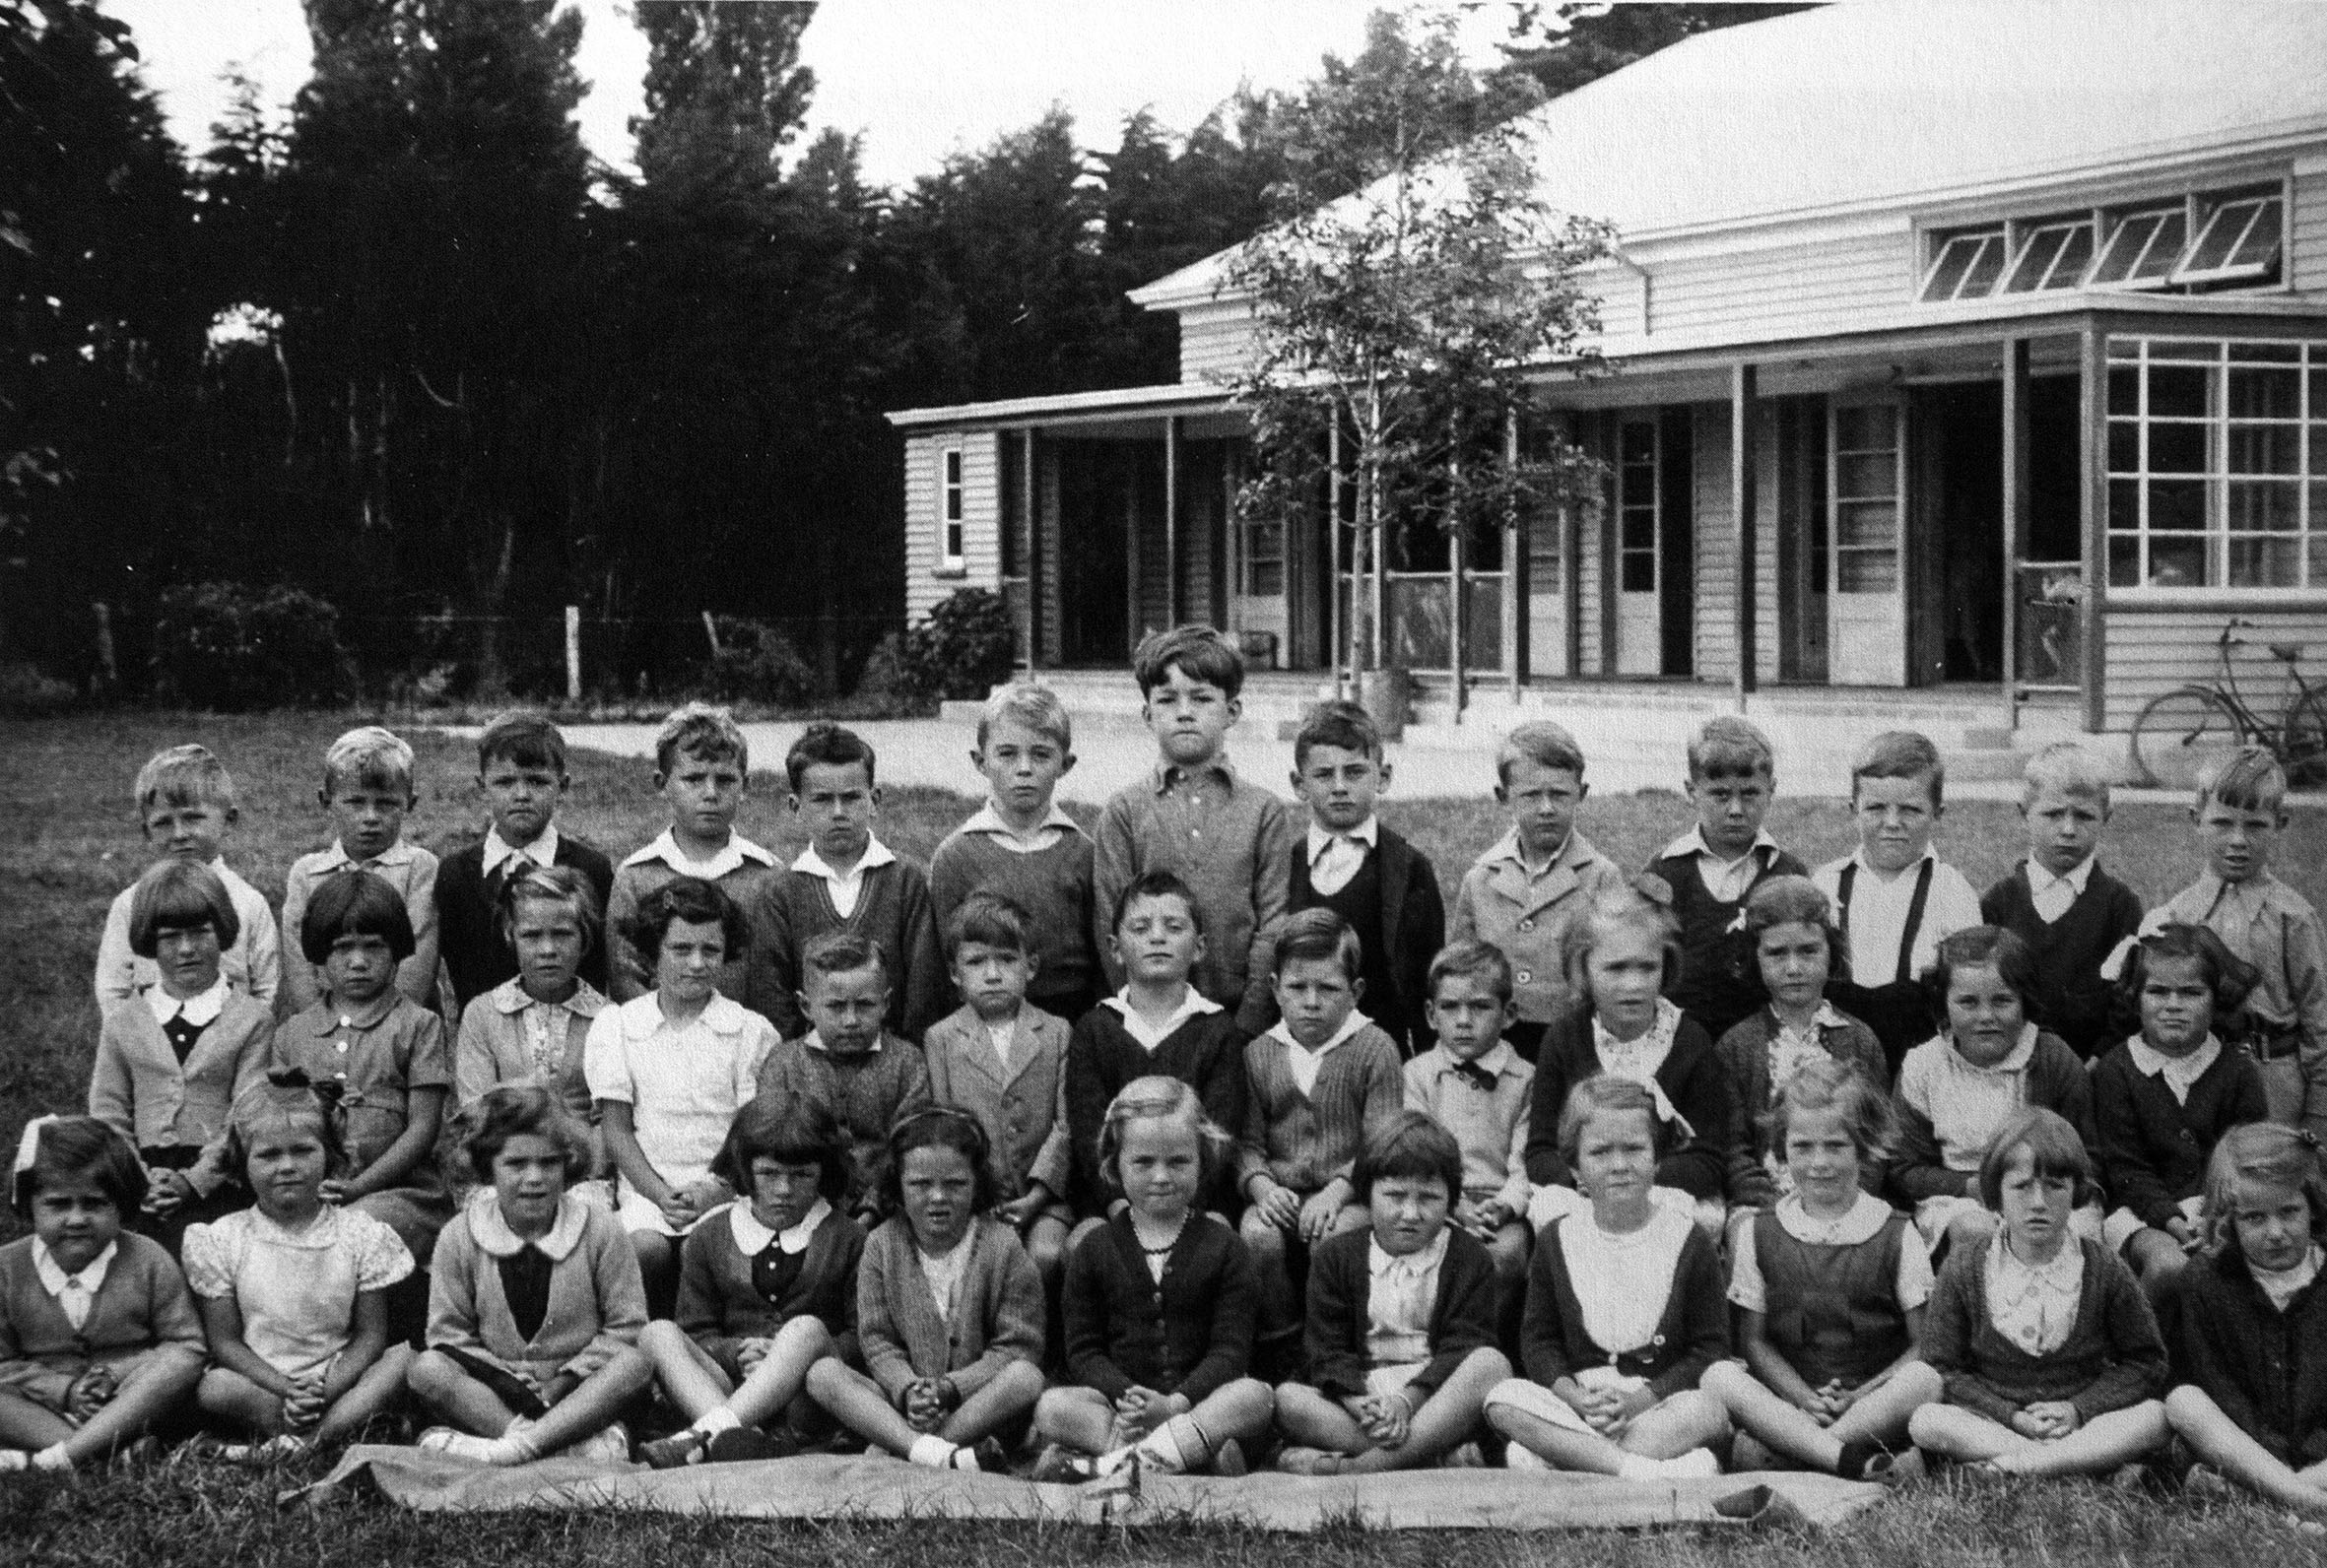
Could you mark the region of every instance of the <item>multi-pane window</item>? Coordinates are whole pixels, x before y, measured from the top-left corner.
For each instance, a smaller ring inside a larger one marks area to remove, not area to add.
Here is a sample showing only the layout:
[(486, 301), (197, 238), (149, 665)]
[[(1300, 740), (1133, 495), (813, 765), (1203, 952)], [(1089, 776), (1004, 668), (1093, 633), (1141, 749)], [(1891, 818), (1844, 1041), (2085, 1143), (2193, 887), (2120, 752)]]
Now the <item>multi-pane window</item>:
[(2109, 581), (2117, 588), (2327, 589), (2327, 344), (2208, 340), (2114, 338), (2109, 343), (2107, 455)]
[(2206, 213), (2183, 260), (2170, 279), (2176, 283), (2256, 281), (2274, 274), (2278, 262), (2284, 206), (2280, 197), (2272, 193), (2225, 201)]
[(1898, 586), (1898, 549), (1902, 470), (1898, 408), (1886, 404), (1836, 406), (1833, 411), (1833, 496), (1835, 586), (1840, 593), (1895, 593)]
[(1255, 519), (1246, 521), (1243, 531), (1242, 594), (1251, 597), (1279, 597), (1285, 592), (1285, 561), (1286, 540), (1285, 525), (1281, 519)]
[(961, 570), (964, 565), (964, 461), (962, 449), (954, 448), (944, 452), (942, 458), (942, 488), (940, 522), (940, 568), (947, 570)]
[(1654, 420), (1628, 420), (1621, 425), (1619, 453), (1619, 584), (1623, 592), (1655, 592), (1657, 585), (1659, 428)]
[(2188, 289), (2268, 283), (2280, 277), (2286, 219), (2284, 193), (2274, 186), (2209, 193), (2109, 211), (2076, 213), (1935, 231), (1925, 241), (1928, 263), (1918, 286), (1918, 299), (1929, 302), (2094, 287), (2121, 289)]
[(2090, 286), (2111, 285), (2133, 287), (2162, 285), (2173, 270), (2185, 246), (2187, 235), (2186, 202), (2175, 202), (2169, 206), (2124, 213), (2113, 220), (2101, 253), (2088, 280)]
[(2006, 256), (2005, 229), (2000, 226), (1937, 236), (1932, 262), (1918, 297), (1925, 302), (1984, 296), (1989, 293), (2003, 269)]
[(2040, 292), (2078, 287), (2092, 261), (2094, 226), (2090, 218), (2035, 226), (2027, 229), (2018, 254), (2000, 289), (2004, 293)]

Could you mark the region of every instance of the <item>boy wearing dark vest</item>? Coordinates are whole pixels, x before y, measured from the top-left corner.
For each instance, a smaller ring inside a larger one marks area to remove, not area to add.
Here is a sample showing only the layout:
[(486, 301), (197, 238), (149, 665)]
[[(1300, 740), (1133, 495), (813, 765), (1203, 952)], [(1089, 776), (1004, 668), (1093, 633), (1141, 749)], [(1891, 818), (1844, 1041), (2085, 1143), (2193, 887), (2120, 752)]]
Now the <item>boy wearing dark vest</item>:
[(1845, 937), (1850, 973), (1833, 977), (1826, 995), (1837, 1008), (1869, 1024), (1880, 1040), (1894, 1078), (1906, 1052), (1933, 1035), (1935, 1022), (1917, 978), (1936, 961), (1939, 944), (1954, 933), (1982, 924), (1977, 896), (1960, 871), (1939, 861), (1930, 839), (1943, 809), (1944, 767), (1934, 743), (1916, 731), (1893, 731), (1875, 736), (1853, 758), (1851, 806), (1861, 845), (1852, 855), (1824, 865), (1813, 874), (1813, 882), (1832, 899)]
[(1296, 737), (1293, 788), (1311, 814), (1306, 835), (1296, 843), (1292, 860), (1290, 912), (1318, 907), (1331, 908), (1359, 937), (1365, 1011), (1409, 1060), (1435, 1040), (1427, 1016), (1429, 963), (1445, 942), (1445, 911), (1434, 869), (1426, 855), (1377, 820), (1374, 801), (1392, 780), (1378, 730), (1365, 710), (1351, 701), (1328, 701), (1311, 708)]
[(1752, 935), (1745, 930), (1744, 907), (1749, 894), (1766, 878), (1807, 874), (1807, 867), (1780, 847), (1762, 825), (1773, 794), (1774, 753), (1765, 734), (1745, 719), (1727, 715), (1710, 718), (1689, 741), (1687, 793), (1697, 811), (1697, 825), (1672, 842), (1646, 870), (1672, 888), (1672, 911), (1681, 924), (1681, 963), (1670, 997), (1715, 1040), (1753, 1013), (1763, 1000)]
[(2109, 1029), (2113, 987), (2100, 973), (2103, 961), (2140, 929), (2144, 907), (2138, 894), (2099, 867), (2094, 852), (2110, 812), (2109, 781), (2081, 748), (2065, 741), (2041, 750), (2026, 765), (2021, 807), (2029, 845), (2027, 859), (1987, 890), (1980, 900), (1981, 921), (2013, 932), (2027, 944), (2036, 961), (2035, 1009), (2039, 1024), (2061, 1037), (2083, 1061), (2104, 1055), (2119, 1042)]

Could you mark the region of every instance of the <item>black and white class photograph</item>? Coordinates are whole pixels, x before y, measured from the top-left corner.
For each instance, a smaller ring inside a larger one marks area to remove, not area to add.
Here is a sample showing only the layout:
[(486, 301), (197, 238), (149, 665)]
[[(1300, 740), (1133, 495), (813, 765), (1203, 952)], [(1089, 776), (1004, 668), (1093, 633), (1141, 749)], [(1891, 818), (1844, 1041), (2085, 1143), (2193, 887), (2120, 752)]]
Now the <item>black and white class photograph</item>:
[(0, 1543), (28, 1568), (2034, 1568), (2327, 1563), (2327, 0), (0, 0)]

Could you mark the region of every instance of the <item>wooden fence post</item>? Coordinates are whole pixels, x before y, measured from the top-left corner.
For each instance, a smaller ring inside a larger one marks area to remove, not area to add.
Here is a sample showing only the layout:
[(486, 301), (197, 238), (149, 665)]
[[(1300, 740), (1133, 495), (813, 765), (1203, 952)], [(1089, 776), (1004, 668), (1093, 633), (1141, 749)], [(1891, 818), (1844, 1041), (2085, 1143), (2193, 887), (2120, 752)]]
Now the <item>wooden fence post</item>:
[(565, 607), (565, 649), (567, 700), (578, 703), (582, 694), (580, 652), (580, 608), (574, 604)]

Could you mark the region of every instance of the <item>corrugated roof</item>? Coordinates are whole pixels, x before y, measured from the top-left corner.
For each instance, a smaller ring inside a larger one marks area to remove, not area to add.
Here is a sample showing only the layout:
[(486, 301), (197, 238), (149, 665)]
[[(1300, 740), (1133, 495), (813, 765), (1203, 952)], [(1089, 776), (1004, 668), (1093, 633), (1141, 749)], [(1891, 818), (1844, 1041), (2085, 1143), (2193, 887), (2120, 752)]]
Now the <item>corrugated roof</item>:
[[(1544, 197), (1555, 209), (1609, 220), (1626, 239), (1930, 200), (1990, 185), (2070, 175), (2327, 123), (2327, 5), (2314, 0), (1852, 0), (1691, 38), (1553, 101), (1529, 116)], [(1210, 295), (1227, 251), (1135, 292), (1131, 297), (1155, 305)]]

